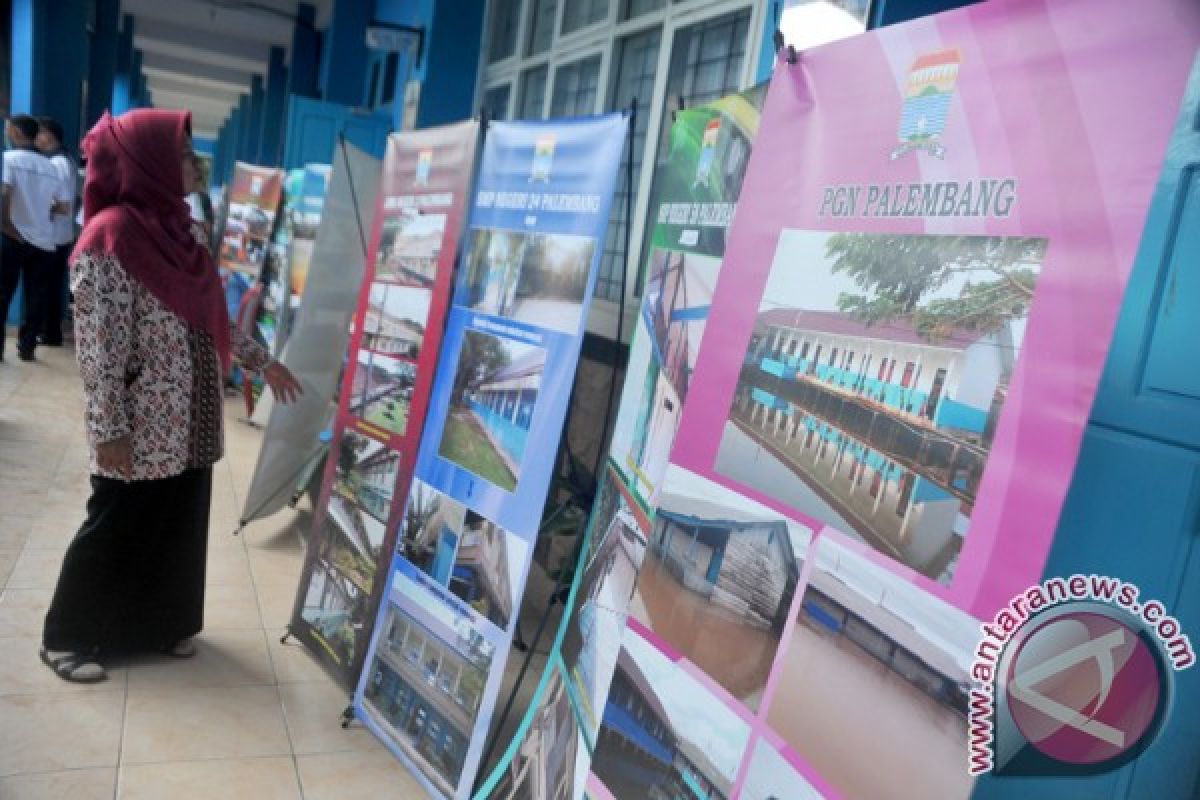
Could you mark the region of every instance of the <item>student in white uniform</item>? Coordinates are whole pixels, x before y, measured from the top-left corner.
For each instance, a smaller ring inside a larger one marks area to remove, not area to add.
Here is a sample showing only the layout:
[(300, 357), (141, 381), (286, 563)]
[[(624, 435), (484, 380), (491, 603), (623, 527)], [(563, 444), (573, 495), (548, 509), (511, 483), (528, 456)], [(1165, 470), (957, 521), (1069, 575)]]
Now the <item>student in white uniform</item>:
[[(8, 121), (5, 131), (12, 148), (3, 153), (3, 192), (0, 217), (3, 229), (3, 250), (0, 256), (0, 321), (6, 320), (10, 303), (19, 281), (24, 285), (23, 317), (18, 336), (18, 357), (24, 361), (33, 361), (38, 336), (43, 326), (45, 284), (51, 273), (56, 246), (54, 216), (68, 213), (70, 197), (65, 193), (57, 169), (34, 147), (39, 125), (34, 118), (18, 114)], [(4, 328), (0, 324), (0, 361), (4, 351)]]
[(47, 117), (37, 118), (39, 129), (36, 142), (37, 149), (47, 157), (58, 172), (63, 185), (63, 190), (69, 197), (67, 213), (54, 215), (55, 242), (56, 246), (54, 264), (45, 286), (43, 327), (39, 334), (43, 345), (58, 347), (63, 345), (62, 325), (65, 309), (68, 261), (75, 239), (74, 201), (76, 197), (77, 167), (63, 145), (63, 128), (55, 119)]

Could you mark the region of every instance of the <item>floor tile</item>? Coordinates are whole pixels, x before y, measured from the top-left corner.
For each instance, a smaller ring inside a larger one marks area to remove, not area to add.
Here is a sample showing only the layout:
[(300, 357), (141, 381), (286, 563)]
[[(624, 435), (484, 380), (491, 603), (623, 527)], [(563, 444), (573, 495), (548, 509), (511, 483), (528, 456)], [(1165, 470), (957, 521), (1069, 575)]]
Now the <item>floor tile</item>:
[(412, 800), (426, 797), (427, 793), (412, 775), (388, 752), (382, 749), (371, 752), (358, 752), (297, 756), (297, 764), (305, 800), (382, 800), (389, 797), (398, 800)]
[(130, 764), (215, 758), (236, 758), (288, 754), (290, 749), (278, 693), (274, 687), (240, 687), (217, 689), (188, 689), (158, 692), (129, 692), (122, 756), (123, 763)]
[(255, 587), (259, 602), (260, 614), (268, 633), (277, 632), (281, 637), (291, 619), (297, 591), (296, 582), (290, 584), (279, 583), (260, 585)]
[(228, 584), (249, 586), (251, 582), (251, 576), (245, 550), (237, 548), (215, 548), (208, 551), (206, 578), (207, 585), (217, 585)]
[(350, 694), (327, 679), (320, 681), (288, 684), (278, 687), (294, 753), (299, 755), (363, 750), (372, 751), (379, 747), (377, 740), (365, 727), (355, 725), (345, 729), (339, 724), (341, 715), (350, 702)]
[(0, 593), (0, 637), (25, 636), (41, 636), (44, 618), (52, 598), (52, 591), (45, 589), (31, 589), (27, 590), (7, 589)]
[(41, 635), (0, 639), (0, 696), (48, 693), (72, 693), (125, 690), (126, 671), (120, 667), (108, 669), (108, 680), (93, 684), (81, 684), (63, 680), (53, 673), (40, 659)]
[(25, 549), (48, 549), (65, 550), (78, 531), (85, 517), (82, 507), (78, 512), (64, 511), (38, 518), (31, 526), (25, 545)]
[(95, 767), (117, 766), (124, 696), (121, 690), (89, 693), (43, 694), (0, 697), (0, 775)]
[(56, 585), (63, 561), (64, 550), (26, 548), (17, 560), (9, 576), (7, 587), (13, 589), (53, 589)]
[(124, 766), (121, 771), (118, 800), (211, 800), (216, 797), (225, 800), (300, 800), (301, 796), (294, 763), (290, 757), (264, 757), (243, 759), (225, 759)]
[(130, 692), (193, 688), (207, 688), (274, 685), (274, 676), (262, 629), (246, 630), (217, 630), (203, 632), (195, 640), (196, 654), (188, 658), (177, 658), (169, 656), (153, 656), (129, 665), (128, 685)]
[(48, 491), (45, 487), (32, 484), (2, 483), (0, 487), (0, 507), (6, 515), (37, 516), (45, 510)]
[(13, 570), (21, 555), (20, 549), (0, 549), (0, 587), (6, 586), (8, 580)]
[(24, 546), (34, 523), (35, 517), (31, 516), (22, 516), (0, 513), (0, 549), (13, 550), (19, 550)]
[(256, 595), (252, 586), (244, 585), (223, 584), (207, 586), (205, 593), (205, 604), (204, 621), (206, 630), (236, 629), (251, 628), (261, 630), (262, 626)]
[(115, 768), (95, 768), (42, 773), (31, 775), (22, 775), (0, 778), (0, 798), (7, 800), (113, 800), (118, 772)]
[(273, 631), (268, 630), (268, 646), (277, 682), (280, 684), (319, 681), (329, 681), (330, 679), (317, 660), (316, 656), (303, 644), (293, 637), (289, 637), (286, 643), (280, 641), (283, 634), (275, 635)]

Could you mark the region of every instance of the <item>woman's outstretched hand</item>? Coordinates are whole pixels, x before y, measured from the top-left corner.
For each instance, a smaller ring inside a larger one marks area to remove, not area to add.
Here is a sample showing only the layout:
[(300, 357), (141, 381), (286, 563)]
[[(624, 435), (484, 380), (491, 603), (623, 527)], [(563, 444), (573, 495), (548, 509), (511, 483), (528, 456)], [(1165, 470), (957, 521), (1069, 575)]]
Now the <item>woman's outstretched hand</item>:
[(271, 389), (276, 400), (284, 404), (288, 404), (295, 401), (303, 392), (302, 386), (288, 368), (278, 361), (272, 361), (263, 371), (263, 376), (265, 381)]

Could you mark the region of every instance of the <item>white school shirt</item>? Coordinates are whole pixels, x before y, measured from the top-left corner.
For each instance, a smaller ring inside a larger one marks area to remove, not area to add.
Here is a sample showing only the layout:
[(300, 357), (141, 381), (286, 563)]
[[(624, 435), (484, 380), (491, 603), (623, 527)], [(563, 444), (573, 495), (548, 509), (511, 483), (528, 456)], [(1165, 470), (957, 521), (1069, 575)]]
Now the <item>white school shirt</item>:
[(63, 185), (58, 171), (45, 156), (35, 151), (23, 148), (5, 151), (3, 155), (3, 184), (7, 191), (11, 221), (19, 234), (27, 243), (44, 251), (54, 251), (56, 246), (56, 233), (50, 209), (58, 202), (65, 202), (70, 199), (63, 191)]
[(51, 163), (59, 173), (62, 184), (62, 191), (66, 193), (67, 201), (72, 206), (68, 214), (54, 215), (53, 222), (55, 233), (55, 244), (59, 246), (71, 244), (75, 237), (75, 221), (74, 204), (76, 192), (76, 169), (72, 160), (62, 151), (48, 158)]

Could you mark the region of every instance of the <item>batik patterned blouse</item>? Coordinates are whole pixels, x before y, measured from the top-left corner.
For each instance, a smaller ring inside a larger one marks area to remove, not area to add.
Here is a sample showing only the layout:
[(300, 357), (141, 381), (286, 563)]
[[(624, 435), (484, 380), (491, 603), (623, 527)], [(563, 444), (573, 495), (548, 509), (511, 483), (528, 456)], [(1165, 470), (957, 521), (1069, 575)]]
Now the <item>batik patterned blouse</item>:
[[(154, 480), (175, 476), (190, 468), (207, 467), (223, 455), (222, 372), (212, 337), (186, 323), (126, 272), (112, 254), (83, 253), (73, 261), (71, 287), (74, 295), (77, 356), (84, 386), (86, 432), (91, 450), (91, 474), (117, 479), (123, 476), (98, 468), (95, 445), (129, 435), (133, 447), (133, 480)], [(247, 371), (258, 372), (271, 361), (265, 349), (230, 324), (234, 356)]]

